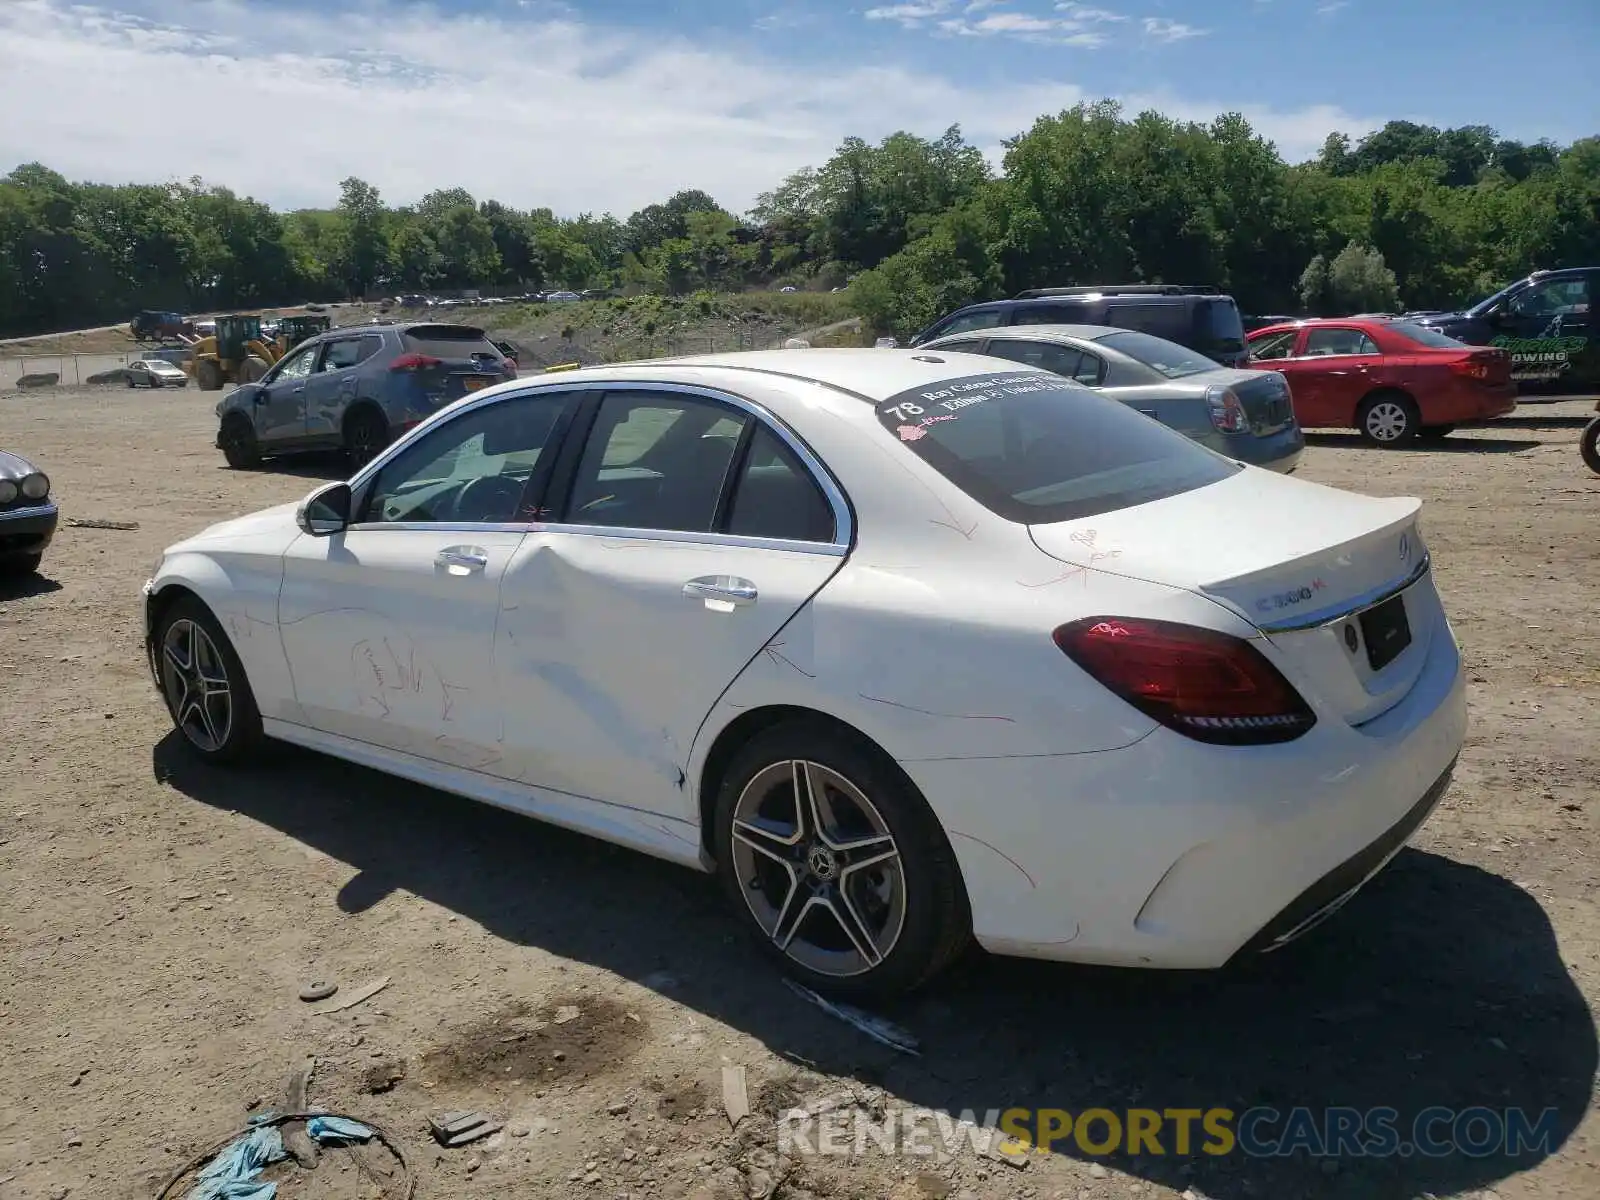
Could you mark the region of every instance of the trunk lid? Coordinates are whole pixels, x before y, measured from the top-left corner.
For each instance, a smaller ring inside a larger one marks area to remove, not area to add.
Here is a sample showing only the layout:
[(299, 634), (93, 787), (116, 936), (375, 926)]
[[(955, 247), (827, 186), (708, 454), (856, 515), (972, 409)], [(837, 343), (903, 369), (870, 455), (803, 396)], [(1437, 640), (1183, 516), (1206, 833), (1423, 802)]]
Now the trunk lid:
[(1248, 468), (1222, 482), (1162, 500), (1079, 521), (1029, 527), (1034, 541), (1043, 552), (1070, 564), (1184, 588), (1234, 611), (1263, 632), (1266, 651), (1315, 707), (1338, 714), (1354, 726), (1374, 718), (1403, 699), (1418, 677), (1433, 635), (1445, 625), (1418, 528), (1419, 499), (1363, 496)]
[(1245, 411), (1251, 433), (1259, 437), (1272, 436), (1295, 423), (1289, 384), (1280, 372), (1268, 370), (1230, 369), (1212, 373), (1204, 379), (1229, 388), (1238, 398)]

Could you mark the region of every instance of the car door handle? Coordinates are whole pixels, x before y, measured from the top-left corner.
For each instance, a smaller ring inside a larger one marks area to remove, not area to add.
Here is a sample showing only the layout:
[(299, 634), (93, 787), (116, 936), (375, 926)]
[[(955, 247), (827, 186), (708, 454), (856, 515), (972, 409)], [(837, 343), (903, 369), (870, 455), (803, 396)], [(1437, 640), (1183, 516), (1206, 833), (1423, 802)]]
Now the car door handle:
[(705, 600), (708, 607), (720, 608), (724, 605), (743, 606), (755, 603), (759, 594), (756, 587), (750, 580), (731, 576), (702, 576), (684, 583), (682, 593), (685, 597)]
[(480, 572), (486, 568), (488, 561), (487, 554), (481, 550), (469, 547), (443, 549), (436, 555), (435, 564), (454, 574), (466, 574)]

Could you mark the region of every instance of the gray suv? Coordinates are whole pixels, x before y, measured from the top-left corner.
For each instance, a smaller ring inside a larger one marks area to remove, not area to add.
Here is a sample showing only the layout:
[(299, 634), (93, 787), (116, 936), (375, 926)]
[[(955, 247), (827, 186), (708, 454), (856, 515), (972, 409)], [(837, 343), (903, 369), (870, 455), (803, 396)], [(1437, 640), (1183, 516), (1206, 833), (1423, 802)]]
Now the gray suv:
[(441, 407), (471, 392), (518, 377), (516, 367), (479, 328), (435, 321), (351, 326), (329, 330), (296, 346), (256, 381), (243, 384), (222, 399), (215, 410), (220, 422), (216, 443), (232, 468), (254, 467), (265, 457), (311, 450), (345, 449), (357, 470), (395, 439)]

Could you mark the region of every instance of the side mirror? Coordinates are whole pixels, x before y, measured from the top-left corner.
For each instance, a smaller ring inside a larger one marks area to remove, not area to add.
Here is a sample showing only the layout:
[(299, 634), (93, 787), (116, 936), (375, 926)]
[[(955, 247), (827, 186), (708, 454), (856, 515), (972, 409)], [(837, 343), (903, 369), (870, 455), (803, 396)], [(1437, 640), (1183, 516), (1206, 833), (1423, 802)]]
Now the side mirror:
[(299, 507), (296, 516), (297, 523), (303, 532), (316, 537), (328, 536), (343, 531), (350, 524), (352, 500), (352, 492), (348, 483), (340, 481), (328, 484), (311, 493)]

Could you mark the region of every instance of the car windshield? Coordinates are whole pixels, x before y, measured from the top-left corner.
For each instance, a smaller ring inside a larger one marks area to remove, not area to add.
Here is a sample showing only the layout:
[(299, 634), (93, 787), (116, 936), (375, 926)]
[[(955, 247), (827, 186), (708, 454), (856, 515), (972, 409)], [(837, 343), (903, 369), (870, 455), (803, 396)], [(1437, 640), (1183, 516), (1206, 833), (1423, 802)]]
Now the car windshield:
[(1445, 335), (1434, 329), (1409, 321), (1390, 322), (1390, 328), (1410, 340), (1426, 347), (1454, 349), (1465, 348), (1465, 343)]
[(1481, 317), (1511, 292), (1520, 287), (1524, 281), (1520, 280), (1479, 301), (1466, 310), (1466, 315), (1472, 317)]
[(1107, 334), (1095, 339), (1098, 344), (1122, 353), (1159, 373), (1168, 379), (1178, 379), (1218, 369), (1218, 362), (1176, 343), (1145, 333), (1133, 331), (1121, 331)]
[(1040, 372), (1007, 372), (968, 376), (901, 393), (875, 406), (881, 424), (906, 447), (980, 504), (1008, 520), (1025, 524), (1059, 522), (1107, 513), (1191, 491), (1225, 479), (1243, 468), (1130, 408), (1057, 375)]

